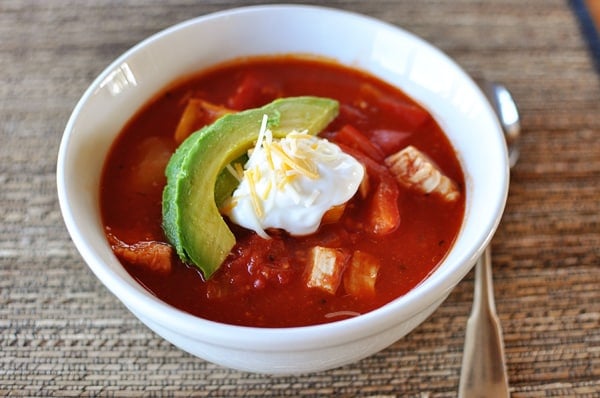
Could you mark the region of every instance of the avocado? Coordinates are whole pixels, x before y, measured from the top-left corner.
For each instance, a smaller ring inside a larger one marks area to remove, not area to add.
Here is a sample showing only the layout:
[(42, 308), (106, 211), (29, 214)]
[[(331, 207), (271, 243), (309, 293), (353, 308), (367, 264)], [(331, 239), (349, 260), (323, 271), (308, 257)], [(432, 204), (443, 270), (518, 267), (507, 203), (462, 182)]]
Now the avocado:
[(262, 107), (223, 116), (210, 125), (205, 127), (191, 135), (183, 142), (172, 156), (166, 168), (167, 184), (163, 192), (162, 206), (163, 228), (168, 239), (175, 248), (182, 261), (196, 265), (207, 280), (218, 269), (235, 244), (235, 238), (218, 210), (216, 199), (220, 202), (232, 193), (238, 183), (224, 169), (231, 162), (245, 155), (257, 140), (263, 116), (268, 115), (268, 126), (274, 137), (280, 138), (295, 130), (299, 131), (306, 130), (310, 134), (318, 134), (337, 116), (339, 105), (334, 99), (305, 96), (279, 99)]

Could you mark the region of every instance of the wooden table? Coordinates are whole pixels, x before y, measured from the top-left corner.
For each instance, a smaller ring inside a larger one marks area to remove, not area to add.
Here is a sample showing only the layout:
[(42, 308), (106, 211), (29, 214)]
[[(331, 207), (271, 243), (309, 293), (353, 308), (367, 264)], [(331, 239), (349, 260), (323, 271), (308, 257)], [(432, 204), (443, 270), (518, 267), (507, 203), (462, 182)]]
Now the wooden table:
[[(0, 395), (25, 396), (338, 396), (383, 397), (452, 397), (456, 395), (462, 354), (465, 322), (471, 308), (473, 276), (470, 272), (436, 313), (408, 336), (379, 353), (354, 364), (326, 372), (290, 377), (275, 377), (228, 370), (188, 355), (158, 337), (127, 311), (90, 272), (69, 239), (58, 208), (55, 183), (56, 155), (66, 120), (86, 86), (116, 57), (142, 39), (175, 23), (210, 12), (254, 2), (209, 0), (204, 2), (181, 0), (169, 5), (150, 0), (104, 1), (29, 1), (3, 0), (0, 4), (0, 184), (1, 226), (0, 233)], [(511, 90), (521, 109), (523, 130), (521, 159), (514, 170), (506, 212), (493, 242), (497, 304), (504, 330), (512, 397), (600, 396), (600, 80), (571, 2), (555, 0), (358, 1), (340, 0), (319, 3), (375, 16), (411, 31), (442, 49), (472, 74), (502, 82)]]

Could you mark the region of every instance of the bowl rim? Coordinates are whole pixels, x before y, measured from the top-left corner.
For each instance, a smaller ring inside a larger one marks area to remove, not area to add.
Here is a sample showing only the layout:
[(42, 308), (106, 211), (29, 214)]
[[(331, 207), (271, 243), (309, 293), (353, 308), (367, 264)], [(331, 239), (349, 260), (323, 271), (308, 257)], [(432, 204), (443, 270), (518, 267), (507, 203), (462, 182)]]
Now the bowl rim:
[[(112, 293), (116, 296), (135, 314), (160, 324), (175, 333), (191, 336), (217, 345), (237, 347), (244, 349), (267, 351), (300, 351), (310, 348), (315, 349), (332, 345), (331, 339), (335, 340), (335, 345), (342, 345), (391, 328), (401, 322), (390, 317), (392, 313), (399, 319), (410, 318), (438, 300), (443, 300), (468, 272), (490, 241), (501, 219), (508, 192), (508, 160), (506, 164), (505, 180), (497, 182), (503, 186), (503, 194), (497, 198), (495, 216), (489, 220), (488, 229), (473, 246), (475, 250), (452, 270), (452, 274), (428, 283), (429, 277), (406, 294), (379, 308), (358, 317), (317, 325), (281, 328), (262, 328), (225, 324), (197, 317), (169, 305), (125, 280), (104, 264), (82, 235), (75, 215), (72, 211), (65, 173), (65, 169), (72, 131), (77, 118), (89, 99), (112, 71), (137, 52), (168, 35), (211, 20), (258, 12), (275, 12), (279, 10), (303, 10), (334, 14), (373, 24), (405, 35), (438, 54), (456, 67), (465, 78), (475, 84), (457, 63), (436, 47), (405, 29), (373, 17), (345, 10), (314, 5), (273, 4), (238, 7), (210, 13), (183, 21), (157, 32), (141, 41), (123, 53), (106, 67), (93, 81), (76, 104), (65, 127), (59, 150), (57, 165), (57, 188), (60, 207), (66, 227), (76, 247), (92, 271)], [(493, 111), (487, 100), (484, 105), (488, 113), (493, 115)], [(425, 283), (429, 286), (428, 290), (418, 289)], [(498, 130), (501, 134), (500, 124), (495, 120)]]

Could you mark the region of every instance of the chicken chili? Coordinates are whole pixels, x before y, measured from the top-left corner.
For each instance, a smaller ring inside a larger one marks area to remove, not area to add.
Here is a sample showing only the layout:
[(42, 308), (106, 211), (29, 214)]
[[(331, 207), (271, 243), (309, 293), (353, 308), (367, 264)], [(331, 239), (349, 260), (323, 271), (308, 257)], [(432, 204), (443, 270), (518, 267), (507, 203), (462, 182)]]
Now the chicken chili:
[(464, 177), (451, 143), (428, 112), (396, 88), (364, 72), (322, 59), (293, 56), (277, 56), (241, 59), (218, 66), (177, 82), (154, 98), (129, 121), (111, 148), (101, 179), (101, 207), (107, 238), (119, 260), (136, 280), (164, 302), (205, 319), (232, 324), (263, 327), (305, 326), (339, 320), (369, 312), (403, 295), (425, 279), (447, 255), (461, 227), (465, 206)]

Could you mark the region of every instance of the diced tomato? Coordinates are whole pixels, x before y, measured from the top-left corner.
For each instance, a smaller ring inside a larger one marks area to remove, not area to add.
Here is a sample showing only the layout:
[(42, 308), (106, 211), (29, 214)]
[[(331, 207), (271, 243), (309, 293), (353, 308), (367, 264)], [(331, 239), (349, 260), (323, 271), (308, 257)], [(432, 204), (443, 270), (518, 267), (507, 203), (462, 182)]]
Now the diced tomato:
[[(322, 246), (327, 247), (338, 247), (343, 246), (345, 242), (352, 242), (353, 238), (349, 232), (342, 228), (337, 228), (335, 224), (322, 224), (319, 229), (319, 233), (317, 234), (304, 236), (303, 238), (306, 247)], [(302, 261), (306, 262), (306, 254), (304, 250), (302, 250), (297, 253), (299, 258), (303, 259)]]
[(395, 153), (405, 147), (407, 143), (407, 139), (411, 136), (410, 132), (387, 129), (376, 129), (371, 132), (370, 137), (371, 142), (383, 152), (385, 156)]
[(378, 179), (380, 174), (388, 172), (386, 167), (378, 163), (359, 149), (353, 148), (341, 143), (336, 143), (343, 151), (352, 156), (360, 162), (365, 167), (367, 172), (369, 176)]
[(426, 110), (418, 106), (407, 101), (400, 101), (387, 94), (370, 84), (362, 84), (360, 92), (366, 101), (373, 104), (383, 112), (393, 116), (398, 123), (408, 129), (414, 129), (424, 124), (431, 117)]
[[(341, 149), (355, 158), (365, 166), (369, 179), (367, 188), (371, 189), (367, 199), (369, 200), (367, 214), (367, 228), (370, 233), (377, 235), (384, 235), (393, 232), (398, 228), (400, 221), (399, 201), (400, 191), (398, 183), (387, 167), (378, 163), (362, 152), (353, 148), (340, 144)], [(361, 196), (365, 195), (361, 191)]]
[(261, 79), (258, 75), (251, 73), (247, 73), (243, 78), (241, 82), (237, 87), (235, 92), (227, 101), (227, 106), (236, 110), (241, 110), (261, 106), (281, 96), (281, 90), (271, 81), (273, 80)]
[(379, 181), (371, 197), (367, 213), (367, 222), (368, 232), (377, 235), (385, 235), (395, 231), (400, 226), (399, 197), (399, 187), (395, 180), (386, 176)]
[(385, 156), (381, 150), (372, 144), (368, 137), (366, 136), (357, 129), (351, 125), (345, 125), (336, 133), (333, 139), (335, 143), (341, 143), (362, 152), (374, 160), (380, 163), (382, 162)]
[(362, 126), (366, 124), (368, 120), (368, 116), (360, 109), (354, 106), (348, 104), (342, 103), (339, 108), (339, 114), (338, 119), (342, 121), (346, 124), (350, 124), (356, 126)]
[[(261, 290), (269, 286), (283, 286), (291, 282), (296, 274), (291, 265), (287, 248), (283, 239), (275, 234), (271, 239), (264, 239), (254, 233), (250, 233), (238, 240), (229, 257), (233, 261), (226, 261), (222, 267), (207, 281), (207, 295), (214, 299), (239, 296), (251, 290)], [(299, 270), (298, 275), (303, 271)]]
[(249, 257), (245, 263), (247, 268), (247, 272), (253, 279), (252, 283), (255, 288), (262, 288), (268, 283), (279, 285), (284, 285), (290, 282), (293, 274), (285, 244), (279, 236), (275, 236), (270, 239), (264, 239), (253, 233), (250, 238), (239, 243), (240, 250), (246, 252)]

